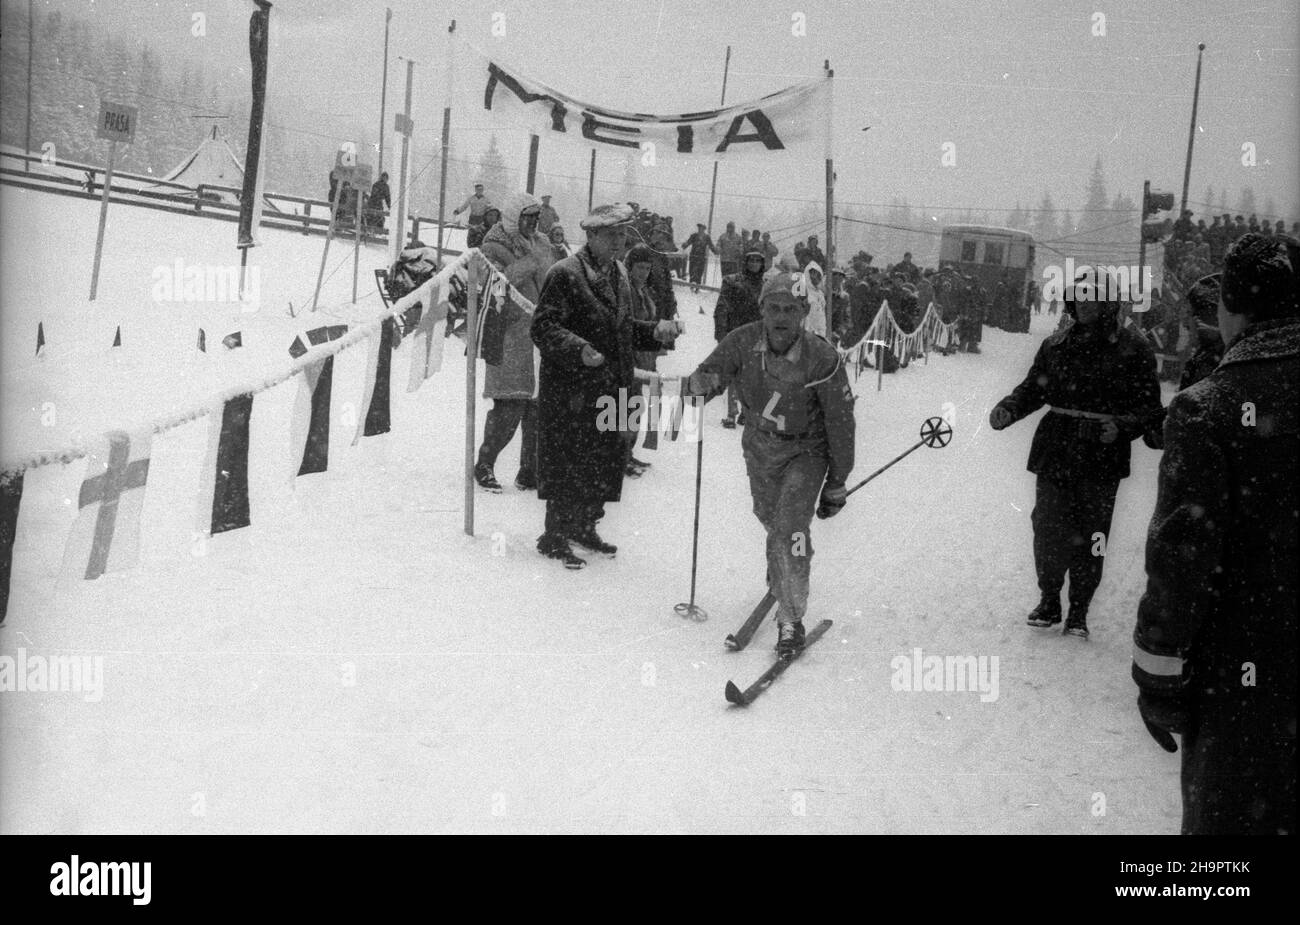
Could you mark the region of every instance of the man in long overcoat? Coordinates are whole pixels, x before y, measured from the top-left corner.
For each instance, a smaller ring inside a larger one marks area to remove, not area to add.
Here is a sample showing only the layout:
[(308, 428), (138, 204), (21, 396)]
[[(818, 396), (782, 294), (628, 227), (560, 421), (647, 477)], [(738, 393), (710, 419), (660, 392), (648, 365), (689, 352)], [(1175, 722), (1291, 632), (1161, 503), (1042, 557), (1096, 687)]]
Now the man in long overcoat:
[(639, 321), (634, 318), (628, 272), (613, 256), (623, 250), (625, 230), (634, 215), (626, 204), (600, 205), (579, 224), (588, 234), (585, 246), (552, 266), (545, 278), (530, 333), (541, 354), (539, 384), (538, 497), (546, 502), (545, 530), (538, 541), (539, 552), (576, 570), (586, 563), (572, 552), (571, 542), (611, 557), (617, 549), (595, 532), (606, 503), (620, 500), (625, 460), (624, 440), (635, 438), (635, 417), (628, 401), (641, 393), (634, 380), (635, 350), (654, 350), (675, 340), (678, 328), (673, 320)]

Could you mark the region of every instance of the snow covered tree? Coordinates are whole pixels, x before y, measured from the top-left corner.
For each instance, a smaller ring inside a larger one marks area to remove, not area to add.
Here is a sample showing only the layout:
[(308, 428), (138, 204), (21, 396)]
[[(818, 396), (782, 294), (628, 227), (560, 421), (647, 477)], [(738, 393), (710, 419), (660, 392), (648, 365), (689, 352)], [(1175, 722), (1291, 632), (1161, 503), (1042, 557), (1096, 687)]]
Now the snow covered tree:
[(1058, 238), (1060, 233), (1056, 215), (1055, 206), (1049, 193), (1045, 192), (1034, 217), (1032, 228), (1035, 238), (1040, 242), (1048, 242)]
[(1108, 224), (1110, 218), (1107, 212), (1108, 207), (1101, 158), (1097, 156), (1088, 182), (1085, 206), (1077, 228), (1080, 233), (1086, 235)]

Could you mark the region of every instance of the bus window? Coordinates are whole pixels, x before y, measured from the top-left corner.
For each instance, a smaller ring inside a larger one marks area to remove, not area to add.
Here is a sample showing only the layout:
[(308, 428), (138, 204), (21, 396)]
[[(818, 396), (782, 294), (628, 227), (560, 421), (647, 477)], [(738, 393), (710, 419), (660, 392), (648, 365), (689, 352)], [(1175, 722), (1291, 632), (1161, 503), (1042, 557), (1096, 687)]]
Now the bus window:
[(1002, 265), (1004, 261), (1004, 244), (992, 242), (985, 242), (984, 260), (984, 264)]
[(961, 241), (961, 262), (968, 262), (973, 263), (976, 259), (976, 246), (977, 242), (972, 240)]

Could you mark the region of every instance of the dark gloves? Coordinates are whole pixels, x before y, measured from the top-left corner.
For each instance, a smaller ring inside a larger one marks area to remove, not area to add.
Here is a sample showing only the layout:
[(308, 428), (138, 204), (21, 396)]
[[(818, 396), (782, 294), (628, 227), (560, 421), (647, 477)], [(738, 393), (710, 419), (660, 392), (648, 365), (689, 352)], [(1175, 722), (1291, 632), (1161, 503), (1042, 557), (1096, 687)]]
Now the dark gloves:
[(989, 422), (992, 429), (999, 431), (1011, 425), (1014, 421), (1014, 416), (1010, 410), (1001, 405), (994, 407), (990, 413)]
[(1185, 699), (1176, 696), (1155, 694), (1145, 691), (1139, 694), (1138, 703), (1139, 711), (1150, 735), (1166, 751), (1172, 753), (1179, 750), (1172, 734), (1184, 735), (1190, 730), (1192, 717)]
[(819, 519), (826, 519), (834, 516), (845, 506), (847, 499), (847, 493), (844, 484), (833, 485), (828, 481), (823, 488), (816, 514)]

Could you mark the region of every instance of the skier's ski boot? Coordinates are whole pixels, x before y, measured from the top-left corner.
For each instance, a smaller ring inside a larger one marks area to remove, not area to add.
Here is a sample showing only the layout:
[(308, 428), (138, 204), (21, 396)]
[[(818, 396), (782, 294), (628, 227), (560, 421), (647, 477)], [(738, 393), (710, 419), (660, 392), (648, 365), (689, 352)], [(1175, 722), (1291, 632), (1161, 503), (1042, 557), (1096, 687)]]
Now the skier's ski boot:
[(1044, 595), (1039, 604), (1032, 610), (1027, 619), (1027, 625), (1037, 627), (1050, 627), (1059, 624), (1062, 619), (1062, 611), (1058, 595)]
[(520, 491), (533, 491), (537, 490), (538, 485), (536, 477), (532, 470), (524, 469), (520, 469), (515, 478), (514, 483), (516, 489)]
[(569, 540), (594, 552), (613, 558), (617, 552), (617, 546), (606, 542), (598, 535), (593, 526), (571, 531), (568, 536)]
[(1072, 603), (1069, 610), (1064, 629), (1064, 634), (1086, 639), (1090, 636), (1087, 624), (1088, 605), (1081, 605)]
[(501, 493), (503, 489), (497, 480), (492, 466), (481, 463), (475, 464), (474, 473), (475, 481), (483, 489), (491, 493)]
[(560, 561), (567, 569), (576, 570), (584, 568), (587, 561), (575, 555), (569, 543), (565, 538), (548, 533), (544, 533), (539, 539), (537, 544), (538, 552), (547, 557)]
[(803, 647), (805, 642), (805, 630), (801, 621), (778, 623), (778, 638), (775, 649), (778, 655), (782, 657), (791, 657), (798, 653)]

